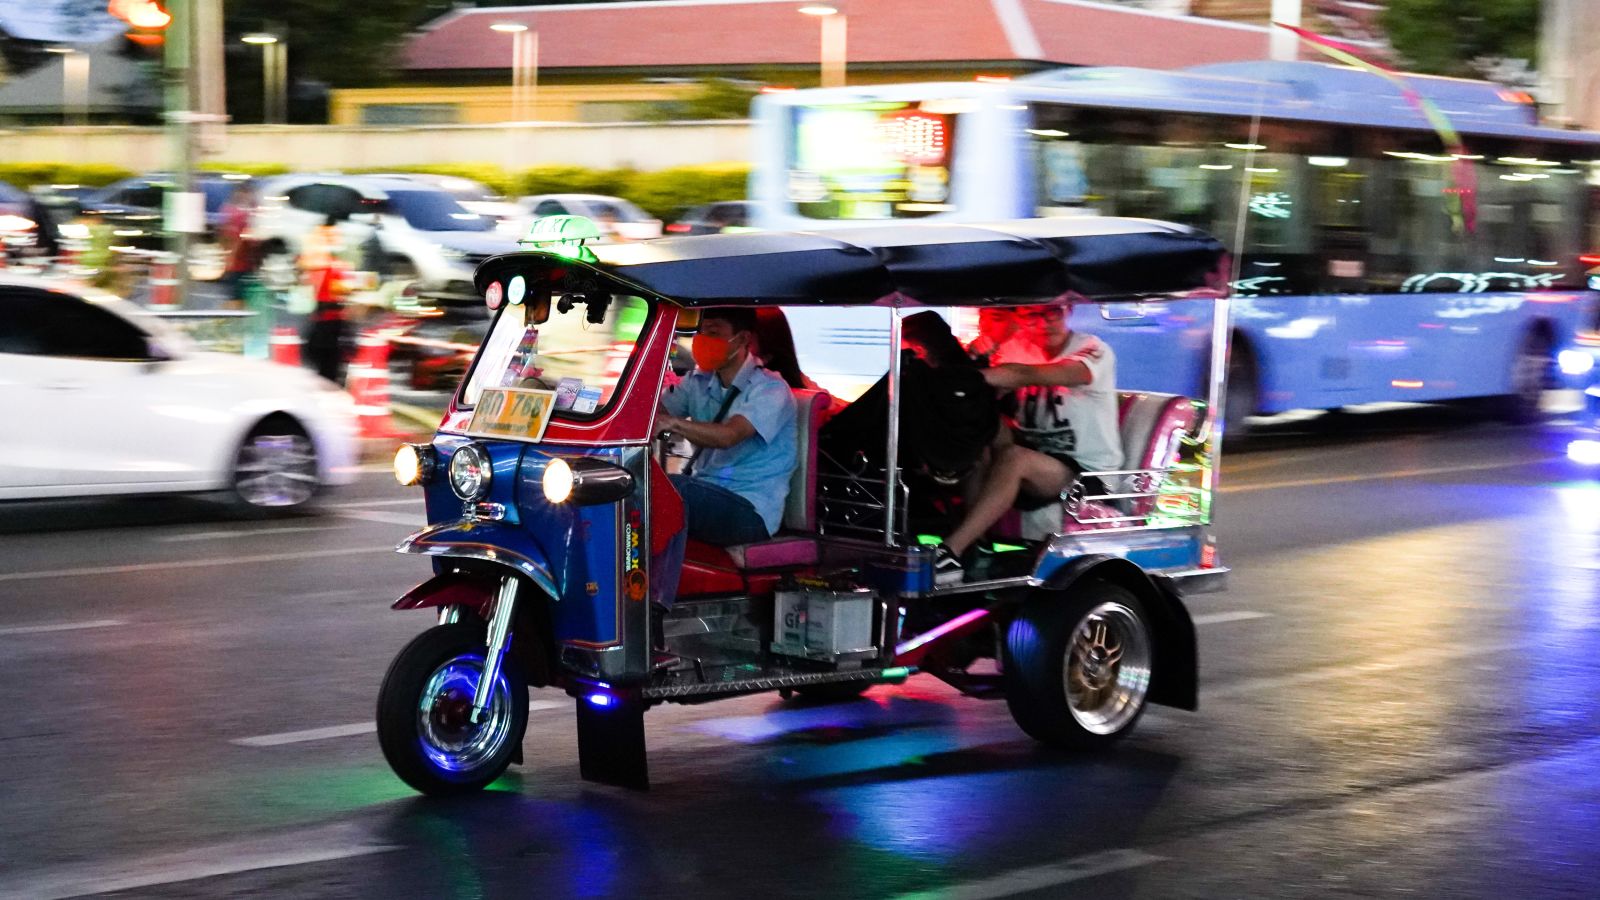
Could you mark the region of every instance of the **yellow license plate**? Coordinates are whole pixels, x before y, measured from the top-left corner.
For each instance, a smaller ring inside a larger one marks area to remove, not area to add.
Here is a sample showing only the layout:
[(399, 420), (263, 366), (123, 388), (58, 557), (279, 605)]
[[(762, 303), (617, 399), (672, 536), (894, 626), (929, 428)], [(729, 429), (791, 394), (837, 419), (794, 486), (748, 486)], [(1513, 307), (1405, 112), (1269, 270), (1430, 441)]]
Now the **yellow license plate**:
[(556, 393), (551, 390), (495, 388), (482, 390), (468, 428), (468, 433), (475, 436), (532, 441), (536, 442), (541, 439), (554, 409)]

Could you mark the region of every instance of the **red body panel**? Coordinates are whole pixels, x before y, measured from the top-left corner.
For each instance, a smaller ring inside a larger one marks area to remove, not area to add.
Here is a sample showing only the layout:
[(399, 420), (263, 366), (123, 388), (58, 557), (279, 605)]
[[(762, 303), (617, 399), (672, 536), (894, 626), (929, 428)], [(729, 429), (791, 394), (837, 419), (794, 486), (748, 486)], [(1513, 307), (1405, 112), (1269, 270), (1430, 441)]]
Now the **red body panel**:
[(493, 580), (454, 573), (434, 577), (410, 590), (392, 605), (393, 609), (400, 610), (457, 605), (475, 609), (481, 617), (486, 617), (497, 587)]

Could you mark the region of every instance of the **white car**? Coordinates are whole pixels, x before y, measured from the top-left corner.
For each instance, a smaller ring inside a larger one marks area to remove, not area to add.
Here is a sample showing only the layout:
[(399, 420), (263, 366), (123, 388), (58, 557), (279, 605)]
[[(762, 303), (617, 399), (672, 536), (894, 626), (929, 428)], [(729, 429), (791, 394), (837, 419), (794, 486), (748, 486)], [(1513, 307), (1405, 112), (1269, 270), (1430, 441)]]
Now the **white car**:
[(395, 173), (383, 177), (403, 178), (448, 192), (466, 210), (491, 218), (496, 222), (495, 231), (514, 238), (520, 238), (526, 234), (533, 218), (527, 209), (514, 201), (496, 194), (484, 184), (466, 177), (424, 173)]
[(322, 486), (347, 483), (354, 478), (358, 452), (356, 410), (351, 396), (308, 370), (195, 349), (188, 340), (136, 306), (95, 291), (68, 291), (43, 280), (0, 277), (0, 406), (7, 423), (0, 436), (0, 500), (85, 497), (119, 494), (224, 491), (241, 510), (257, 513), (283, 512), (310, 502)]
[(513, 237), (497, 232), (494, 218), (465, 209), (450, 193), (406, 176), (324, 174), (276, 176), (257, 183), (260, 200), (252, 225), (269, 254), (298, 254), (307, 234), (333, 217), (347, 248), (362, 247), (375, 232), (390, 275), (398, 280), (415, 280), (430, 289), (462, 289), (470, 295), (475, 267), (487, 257), (521, 249)]
[(653, 217), (628, 200), (612, 196), (588, 194), (546, 194), (524, 197), (519, 202), (536, 219), (554, 215), (576, 215), (590, 218), (612, 239), (620, 241), (648, 240), (661, 237), (664, 228), (661, 220)]

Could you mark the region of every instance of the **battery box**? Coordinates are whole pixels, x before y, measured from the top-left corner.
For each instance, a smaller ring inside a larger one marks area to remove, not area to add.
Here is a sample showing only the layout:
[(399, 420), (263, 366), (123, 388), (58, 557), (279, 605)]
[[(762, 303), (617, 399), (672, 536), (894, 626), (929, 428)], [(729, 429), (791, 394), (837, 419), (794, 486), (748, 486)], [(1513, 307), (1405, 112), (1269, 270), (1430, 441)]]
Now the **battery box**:
[(876, 651), (873, 641), (873, 611), (878, 599), (877, 592), (867, 588), (841, 590), (814, 587), (777, 590), (775, 597), (773, 653), (809, 659), (833, 661), (870, 655)]

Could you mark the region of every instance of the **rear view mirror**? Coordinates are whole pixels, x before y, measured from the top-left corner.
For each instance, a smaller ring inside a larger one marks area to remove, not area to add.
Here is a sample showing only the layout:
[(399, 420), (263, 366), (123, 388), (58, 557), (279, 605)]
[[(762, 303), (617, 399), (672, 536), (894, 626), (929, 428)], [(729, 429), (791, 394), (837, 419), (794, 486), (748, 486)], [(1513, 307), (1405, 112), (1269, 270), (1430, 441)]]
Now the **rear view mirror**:
[(700, 311), (695, 309), (679, 309), (675, 327), (676, 333), (682, 335), (692, 335), (697, 332), (700, 323), (701, 315)]

